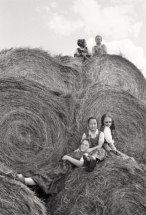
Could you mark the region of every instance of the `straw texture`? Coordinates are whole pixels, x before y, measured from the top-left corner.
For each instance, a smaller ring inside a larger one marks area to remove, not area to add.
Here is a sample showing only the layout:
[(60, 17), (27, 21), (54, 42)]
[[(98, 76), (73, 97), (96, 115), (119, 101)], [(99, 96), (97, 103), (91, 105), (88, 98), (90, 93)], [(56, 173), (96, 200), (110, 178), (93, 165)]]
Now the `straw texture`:
[(143, 75), (139, 69), (132, 63), (126, 59), (120, 56), (116, 55), (104, 55), (104, 56), (92, 58), (89, 62), (85, 62), (83, 68), (83, 70), (86, 75), (88, 80), (87, 79), (86, 85), (92, 85), (97, 82), (99, 82), (104, 85), (108, 85), (115, 88), (115, 89), (119, 88), (129, 92), (135, 96), (142, 99), (144, 97), (144, 93), (146, 90), (146, 81)]
[(71, 215), (90, 215), (108, 215), (122, 215), (124, 214), (129, 215), (145, 214), (146, 208), (146, 189), (145, 191), (146, 182), (145, 178), (146, 176), (143, 170), (138, 165), (135, 160), (123, 160), (123, 158), (114, 155), (110, 155), (104, 162), (98, 163), (95, 169), (92, 173), (87, 173), (84, 168), (76, 169), (75, 170), (66, 181), (66, 187), (62, 191), (57, 197), (53, 197), (49, 199), (48, 209), (50, 214), (57, 215), (64, 215), (62, 214)]
[[(5, 50), (1, 53), (0, 60), (0, 119), (1, 123), (0, 142), (0, 148), (1, 152), (0, 157), (0, 161), (4, 162), (7, 166), (16, 170), (17, 172), (28, 173), (41, 169), (46, 169), (50, 165), (56, 164), (62, 155), (63, 151), (67, 144), (67, 138), (71, 131), (73, 126), (74, 108), (74, 101), (69, 88), (67, 86), (66, 82), (70, 83), (71, 77), (74, 71), (72, 70), (67, 71), (67, 67), (61, 65), (52, 58), (48, 53), (38, 49), (28, 49), (30, 48), (23, 49), (18, 49)], [(68, 71), (68, 78), (62, 74), (67, 74)]]
[(21, 183), (15, 180), (15, 172), (8, 168), (2, 163), (0, 163), (0, 210), (0, 214), (3, 215), (19, 215), (21, 214), (26, 215), (30, 214), (31, 215), (47, 215), (46, 209), (43, 202), (35, 196), (35, 195), (31, 190)]

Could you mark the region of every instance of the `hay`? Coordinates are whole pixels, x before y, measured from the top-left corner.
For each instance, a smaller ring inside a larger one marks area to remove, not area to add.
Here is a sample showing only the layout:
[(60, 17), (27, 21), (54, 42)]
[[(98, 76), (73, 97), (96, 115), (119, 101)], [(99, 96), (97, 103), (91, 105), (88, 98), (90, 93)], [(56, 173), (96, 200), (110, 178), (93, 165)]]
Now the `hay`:
[(0, 163), (0, 210), (0, 214), (3, 215), (21, 215), (19, 214), (28, 215), (28, 214), (35, 215), (46, 215), (46, 209), (43, 202), (35, 196), (35, 194), (29, 189), (26, 186), (19, 182), (14, 180), (15, 173), (4, 165), (3, 163)]
[(86, 126), (87, 120), (90, 116), (96, 116), (99, 122), (99, 129), (100, 125), (101, 116), (109, 110), (113, 116), (114, 120), (115, 120), (116, 130), (114, 134), (115, 144), (118, 149), (124, 153), (135, 158), (138, 162), (146, 163), (146, 125), (145, 114), (146, 108), (145, 104), (129, 93), (122, 90), (117, 90), (107, 86), (107, 87), (103, 86), (95, 85), (88, 89), (88, 90), (84, 95), (83, 99), (80, 99), (80, 108), (77, 115), (79, 129), (82, 133)]
[(142, 99), (144, 97), (144, 93), (146, 90), (146, 81), (144, 77), (141, 72), (136, 66), (126, 59), (118, 55), (104, 55), (106, 56), (96, 57), (93, 58), (89, 61), (84, 63), (83, 68), (83, 73), (87, 75), (87, 80), (85, 83), (85, 88), (87, 84), (89, 86), (94, 84), (97, 82), (99, 82), (104, 85), (108, 85), (117, 89), (117, 88), (122, 89), (129, 92), (133, 95), (137, 97)]
[[(119, 215), (128, 214), (130, 215), (145, 214), (146, 208), (146, 181), (145, 179), (146, 175), (134, 160), (127, 161), (113, 155), (111, 155), (115, 157), (110, 157), (106, 159), (106, 160), (98, 164), (95, 169), (92, 173), (88, 173), (82, 168), (78, 168), (67, 178), (65, 189), (55, 197), (55, 196), (49, 199), (48, 210), (52, 215), (83, 215), (104, 215), (102, 214)], [(53, 206), (52, 202), (54, 202), (55, 208)]]
[[(57, 164), (63, 154), (72, 151), (77, 147), (80, 137), (84, 130), (87, 118), (94, 115), (99, 120), (105, 112), (110, 111), (114, 117), (116, 126), (115, 138), (115, 144), (118, 149), (130, 156), (132, 156), (144, 165), (146, 162), (146, 129), (145, 112), (146, 106), (137, 97), (144, 100), (146, 86), (146, 82), (140, 71), (132, 64), (129, 61), (118, 56), (103, 56), (99, 58), (90, 59), (84, 63), (77, 59), (66, 56), (59, 59), (53, 59), (50, 54), (40, 49), (21, 48), (17, 49), (5, 50), (0, 53), (0, 120), (1, 124), (0, 137), (0, 161), (2, 161), (16, 172), (20, 172), (25, 175), (32, 176), (34, 172), (44, 171), (46, 173)], [(98, 165), (93, 173), (87, 173), (84, 168), (78, 169), (71, 172), (65, 183), (65, 188), (55, 196), (48, 199), (48, 208), (49, 214), (58, 215), (70, 214), (71, 215), (120, 214), (144, 214), (145, 209), (146, 192), (145, 171), (140, 168), (137, 163), (132, 160), (128, 162), (116, 157), (110, 157)], [(19, 185), (25, 189), (22, 199), (24, 210), (27, 205), (25, 198), (31, 198), (35, 197), (33, 193), (20, 183), (10, 179), (2, 174), (2, 179), (6, 182), (9, 189), (11, 187), (17, 190)], [(4, 206), (2, 211), (6, 210)]]
[(0, 119), (1, 123), (0, 140), (0, 148), (1, 152), (0, 157), (0, 161), (4, 162), (8, 167), (15, 168), (16, 172), (29, 173), (41, 169), (45, 169), (57, 163), (62, 155), (63, 151), (67, 144), (67, 139), (72, 130), (73, 125), (74, 109), (75, 107), (73, 98), (66, 84), (67, 78), (69, 84), (69, 75), (72, 72), (71, 67), (67, 77), (67, 67), (63, 66), (54, 60), (48, 53), (38, 49), (31, 49), (28, 48), (24, 49), (14, 49), (7, 51), (3, 51), (0, 57)]
[(68, 84), (76, 85), (78, 81), (79, 75), (76, 79), (77, 71), (74, 67), (67, 68), (67, 66), (62, 64), (62, 62), (57, 60), (54, 58), (47, 52), (43, 50), (38, 48), (34, 49), (28, 48), (13, 48), (9, 50), (4, 50), (0, 52), (0, 78), (7, 78), (12, 77), (22, 79), (20, 78), (24, 78), (31, 81), (34, 81), (55, 91), (61, 91), (65, 94), (66, 94), (70, 93), (70, 89), (68, 89)]

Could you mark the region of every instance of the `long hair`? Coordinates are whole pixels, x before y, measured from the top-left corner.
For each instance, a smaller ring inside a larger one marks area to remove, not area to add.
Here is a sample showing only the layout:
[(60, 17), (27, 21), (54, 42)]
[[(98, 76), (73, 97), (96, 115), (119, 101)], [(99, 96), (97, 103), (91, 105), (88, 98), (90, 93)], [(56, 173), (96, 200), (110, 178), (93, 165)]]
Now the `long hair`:
[(101, 118), (101, 129), (100, 130), (104, 129), (102, 128), (106, 126), (104, 124), (104, 120), (106, 117), (110, 117), (112, 121), (111, 128), (110, 126), (111, 131), (115, 130), (115, 124), (113, 118), (113, 117), (109, 111), (108, 113), (104, 114)]

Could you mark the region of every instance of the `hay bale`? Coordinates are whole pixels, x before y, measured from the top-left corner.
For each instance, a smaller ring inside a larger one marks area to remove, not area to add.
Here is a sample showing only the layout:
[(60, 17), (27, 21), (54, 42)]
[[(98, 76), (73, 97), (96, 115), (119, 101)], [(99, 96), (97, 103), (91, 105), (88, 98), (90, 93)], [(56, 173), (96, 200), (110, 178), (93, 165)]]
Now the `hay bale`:
[(47, 52), (39, 48), (32, 49), (30, 48), (13, 48), (9, 50), (2, 50), (0, 53), (0, 78), (7, 78), (12, 77), (21, 79), (24, 78), (31, 81), (34, 81), (55, 91), (61, 91), (65, 94), (69, 92), (70, 94), (70, 89), (68, 89), (68, 85), (73, 84), (71, 85), (76, 85), (78, 81), (78, 79), (76, 76), (77, 72), (74, 67), (67, 68), (65, 64), (64, 66), (61, 61), (59, 61), (54, 58)]
[(0, 134), (0, 148), (1, 152), (0, 157), (0, 161), (3, 161), (8, 167), (15, 168), (16, 171), (24, 173), (30, 172), (39, 169), (48, 168), (49, 165), (55, 165), (60, 158), (67, 143), (67, 139), (73, 127), (74, 107), (74, 101), (69, 88), (68, 90), (66, 82), (70, 78), (62, 74), (71, 74), (71, 67), (69, 73), (66, 67), (53, 60), (53, 59), (48, 53), (38, 49), (21, 48), (19, 49), (13, 49), (2, 52), (0, 58), (0, 119), (1, 123)]
[(54, 90), (59, 90), (65, 93), (64, 90), (67, 91), (66, 86), (62, 79), (60, 68), (58, 63), (54, 61), (52, 57), (46, 52), (40, 49), (20, 48), (14, 48), (16, 49), (4, 50), (0, 54), (0, 78), (7, 78), (12, 77), (22, 79), (20, 78), (25, 78), (25, 79), (34, 81), (45, 86), (49, 87)]
[(118, 149), (124, 153), (135, 158), (138, 162), (146, 163), (146, 122), (145, 117), (146, 105), (139, 100), (135, 97), (125, 91), (113, 89), (114, 88), (94, 85), (86, 91), (83, 98), (80, 99), (79, 104), (80, 102), (80, 107), (76, 116), (78, 129), (79, 129), (81, 134), (85, 130), (87, 123), (87, 119), (91, 116), (96, 116), (99, 122), (99, 129), (100, 125), (101, 116), (109, 110), (113, 116), (114, 120), (115, 120), (116, 130), (114, 134), (115, 144)]
[(122, 89), (129, 92), (133, 95), (139, 98), (143, 98), (144, 94), (146, 90), (146, 81), (143, 75), (139, 69), (132, 63), (126, 59), (118, 55), (104, 55), (104, 56), (92, 58), (90, 61), (84, 63), (83, 68), (83, 73), (86, 74), (87, 78), (86, 77), (87, 81), (85, 83), (85, 88), (87, 84), (89, 86), (94, 84), (97, 82), (99, 82), (104, 85), (108, 85), (117, 89), (118, 88)]
[[(83, 215), (81, 214), (88, 215), (90, 214), (95, 215), (103, 215), (101, 214), (110, 215), (115, 215), (130, 214), (134, 215), (141, 214), (145, 214), (146, 208), (146, 192), (145, 188), (146, 184), (146, 180), (145, 179), (146, 175), (134, 160), (127, 161), (113, 155), (115, 157), (110, 157), (104, 161), (98, 164), (92, 173), (86, 172), (84, 168), (76, 168), (71, 174), (66, 181), (66, 185), (63, 191), (56, 196), (52, 197), (48, 202), (48, 210), (51, 215)], [(55, 208), (53, 206), (52, 202), (54, 202)]]
[(11, 79), (3, 80), (1, 78), (0, 83), (0, 119), (1, 123), (0, 142), (0, 148), (1, 152), (0, 157), (0, 161), (4, 161), (7, 166), (14, 168), (18, 171), (22, 171), (24, 172), (33, 169), (43, 168), (43, 166), (49, 165), (50, 162), (57, 162), (62, 154), (63, 148), (66, 146), (67, 142), (66, 138), (72, 126), (72, 113), (70, 109), (69, 102), (71, 105), (72, 98), (69, 96), (56, 95), (56, 92), (49, 92), (41, 85), (31, 81), (23, 80), (19, 81), (15, 79)]
[(12, 214), (13, 215), (21, 215), (19, 214), (28, 215), (28, 214), (35, 215), (45, 215), (47, 214), (46, 209), (43, 202), (39, 199), (36, 196), (32, 191), (20, 182), (16, 181), (14, 178), (15, 174), (12, 170), (8, 168), (2, 163), (0, 163), (0, 210), (0, 214), (3, 215), (8, 215)]

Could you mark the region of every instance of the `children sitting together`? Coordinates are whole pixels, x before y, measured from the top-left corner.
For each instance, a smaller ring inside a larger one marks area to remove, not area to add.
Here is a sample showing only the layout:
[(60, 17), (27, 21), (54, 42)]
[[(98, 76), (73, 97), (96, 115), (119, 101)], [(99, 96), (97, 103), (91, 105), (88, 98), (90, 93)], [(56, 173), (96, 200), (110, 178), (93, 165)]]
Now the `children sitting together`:
[(66, 169), (65, 172), (61, 165), (59, 170), (58, 172), (58, 167), (53, 169), (52, 169), (46, 173), (46, 172), (37, 173), (36, 175), (32, 175), (32, 177), (26, 177), (21, 174), (17, 174), (17, 180), (18, 180), (29, 186), (33, 186), (36, 185), (42, 189), (46, 194), (51, 194), (52, 192), (50, 189), (54, 180), (57, 181), (59, 175), (59, 180), (63, 179), (69, 172), (68, 165), (69, 164), (75, 167), (81, 167), (85, 168), (86, 171), (91, 172), (93, 171), (97, 164), (106, 159), (107, 155), (113, 155), (113, 153), (117, 156), (119, 156), (124, 159), (128, 160), (129, 158), (128, 156), (118, 151), (114, 144), (113, 135), (113, 131), (115, 130), (115, 126), (114, 121), (112, 115), (108, 112), (101, 117), (101, 123), (100, 132), (98, 129), (98, 122), (96, 118), (94, 117), (90, 117), (87, 121), (87, 128), (81, 139), (81, 144), (78, 149), (71, 153), (62, 157), (62, 164), (66, 165)]
[(77, 41), (77, 45), (79, 46), (76, 50), (74, 54), (74, 57), (79, 57), (84, 59), (82, 60), (85, 60), (91, 57), (92, 56), (100, 56), (106, 54), (107, 54), (107, 49), (105, 45), (106, 44), (101, 44), (102, 42), (102, 37), (99, 35), (98, 34), (95, 38), (96, 45), (94, 47), (93, 45), (92, 51), (92, 55), (90, 52), (88, 48), (87, 49), (87, 44), (85, 39), (80, 39)]

